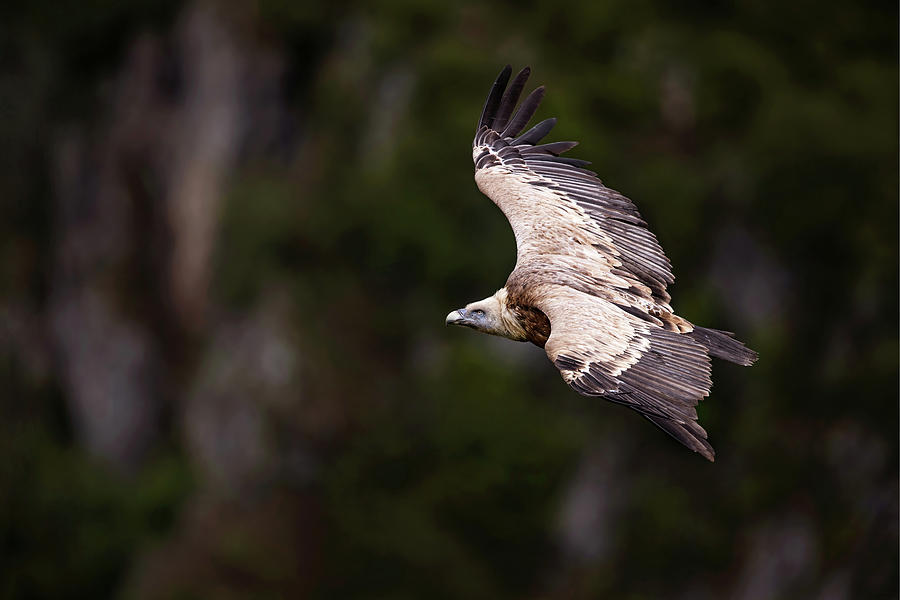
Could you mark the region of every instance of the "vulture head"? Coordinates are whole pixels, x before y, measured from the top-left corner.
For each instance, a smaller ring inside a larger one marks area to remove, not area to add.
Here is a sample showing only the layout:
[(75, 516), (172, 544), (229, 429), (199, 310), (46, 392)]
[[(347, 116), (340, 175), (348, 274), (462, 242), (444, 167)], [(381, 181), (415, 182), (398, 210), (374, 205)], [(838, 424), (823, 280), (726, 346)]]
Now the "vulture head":
[(495, 335), (522, 342), (526, 339), (524, 330), (516, 317), (508, 308), (506, 302), (506, 289), (501, 289), (493, 295), (482, 300), (468, 304), (466, 307), (453, 311), (446, 316), (446, 325), (456, 325), (471, 328), (484, 333)]

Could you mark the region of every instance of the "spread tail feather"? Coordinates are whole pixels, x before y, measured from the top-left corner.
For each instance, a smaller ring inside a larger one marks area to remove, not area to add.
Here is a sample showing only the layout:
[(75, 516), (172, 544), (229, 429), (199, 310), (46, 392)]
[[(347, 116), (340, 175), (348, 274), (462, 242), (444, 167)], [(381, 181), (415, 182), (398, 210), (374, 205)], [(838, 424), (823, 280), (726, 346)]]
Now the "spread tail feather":
[(734, 334), (729, 332), (695, 326), (693, 330), (687, 334), (707, 349), (708, 353), (713, 357), (729, 361), (744, 366), (750, 366), (757, 360), (758, 354), (745, 346), (742, 342), (734, 338)]

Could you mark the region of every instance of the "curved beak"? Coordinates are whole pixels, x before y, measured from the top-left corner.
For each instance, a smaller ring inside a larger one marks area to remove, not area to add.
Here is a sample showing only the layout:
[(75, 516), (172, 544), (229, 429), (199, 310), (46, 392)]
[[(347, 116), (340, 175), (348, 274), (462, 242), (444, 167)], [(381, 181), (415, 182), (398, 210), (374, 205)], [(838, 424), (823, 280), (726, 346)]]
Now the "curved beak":
[(466, 316), (466, 309), (459, 309), (449, 313), (446, 318), (445, 323), (446, 325), (457, 324), (462, 324), (467, 321)]

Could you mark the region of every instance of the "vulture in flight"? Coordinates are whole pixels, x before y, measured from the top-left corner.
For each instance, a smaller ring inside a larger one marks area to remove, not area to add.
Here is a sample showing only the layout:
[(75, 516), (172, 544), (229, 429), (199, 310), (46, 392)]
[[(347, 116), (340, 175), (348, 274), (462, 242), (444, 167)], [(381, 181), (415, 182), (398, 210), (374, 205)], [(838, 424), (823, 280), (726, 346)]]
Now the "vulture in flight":
[(712, 461), (715, 453), (697, 419), (696, 405), (711, 389), (710, 356), (749, 366), (758, 356), (727, 332), (697, 326), (673, 312), (667, 287), (674, 279), (669, 261), (632, 201), (602, 184), (596, 173), (585, 168), (590, 162), (559, 156), (577, 144), (571, 141), (540, 143), (557, 121), (550, 117), (522, 133), (543, 98), (544, 88), (539, 86), (514, 110), (531, 70), (525, 67), (508, 85), (512, 69), (507, 65), (497, 78), (486, 101), (475, 134), (472, 153), (477, 187), (501, 209), (512, 227), (517, 247), (517, 262), (504, 287), (491, 296), (448, 314), (446, 323), (541, 346), (569, 386), (582, 395), (602, 397), (635, 410), (689, 448)]

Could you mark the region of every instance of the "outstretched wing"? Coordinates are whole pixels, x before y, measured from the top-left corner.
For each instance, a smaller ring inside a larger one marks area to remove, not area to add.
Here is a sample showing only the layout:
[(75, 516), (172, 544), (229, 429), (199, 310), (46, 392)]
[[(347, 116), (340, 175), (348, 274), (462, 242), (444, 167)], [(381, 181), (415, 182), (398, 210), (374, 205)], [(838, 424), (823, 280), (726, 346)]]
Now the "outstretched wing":
[(566, 256), (577, 261), (581, 272), (599, 275), (600, 286), (612, 287), (629, 296), (636, 309), (646, 313), (655, 310), (671, 313), (666, 286), (674, 281), (670, 264), (654, 235), (649, 231), (633, 203), (621, 194), (603, 185), (595, 173), (584, 168), (589, 162), (558, 156), (577, 144), (569, 141), (538, 144), (555, 125), (556, 119), (548, 119), (521, 133), (535, 112), (544, 93), (544, 87), (537, 88), (513, 111), (531, 70), (524, 68), (508, 87), (511, 70), (508, 65), (499, 75), (484, 106), (473, 143), (473, 156), (477, 186), (498, 205), (510, 222), (517, 241), (517, 267), (545, 256)]
[(628, 313), (604, 299), (563, 285), (545, 284), (534, 291), (535, 304), (550, 319), (551, 333), (545, 347), (548, 356), (571, 387), (582, 395), (599, 396), (634, 409), (685, 445), (710, 460), (714, 460), (714, 450), (707, 440), (707, 433), (697, 422), (696, 405), (711, 389), (710, 362), (706, 350), (690, 336), (667, 330)]

